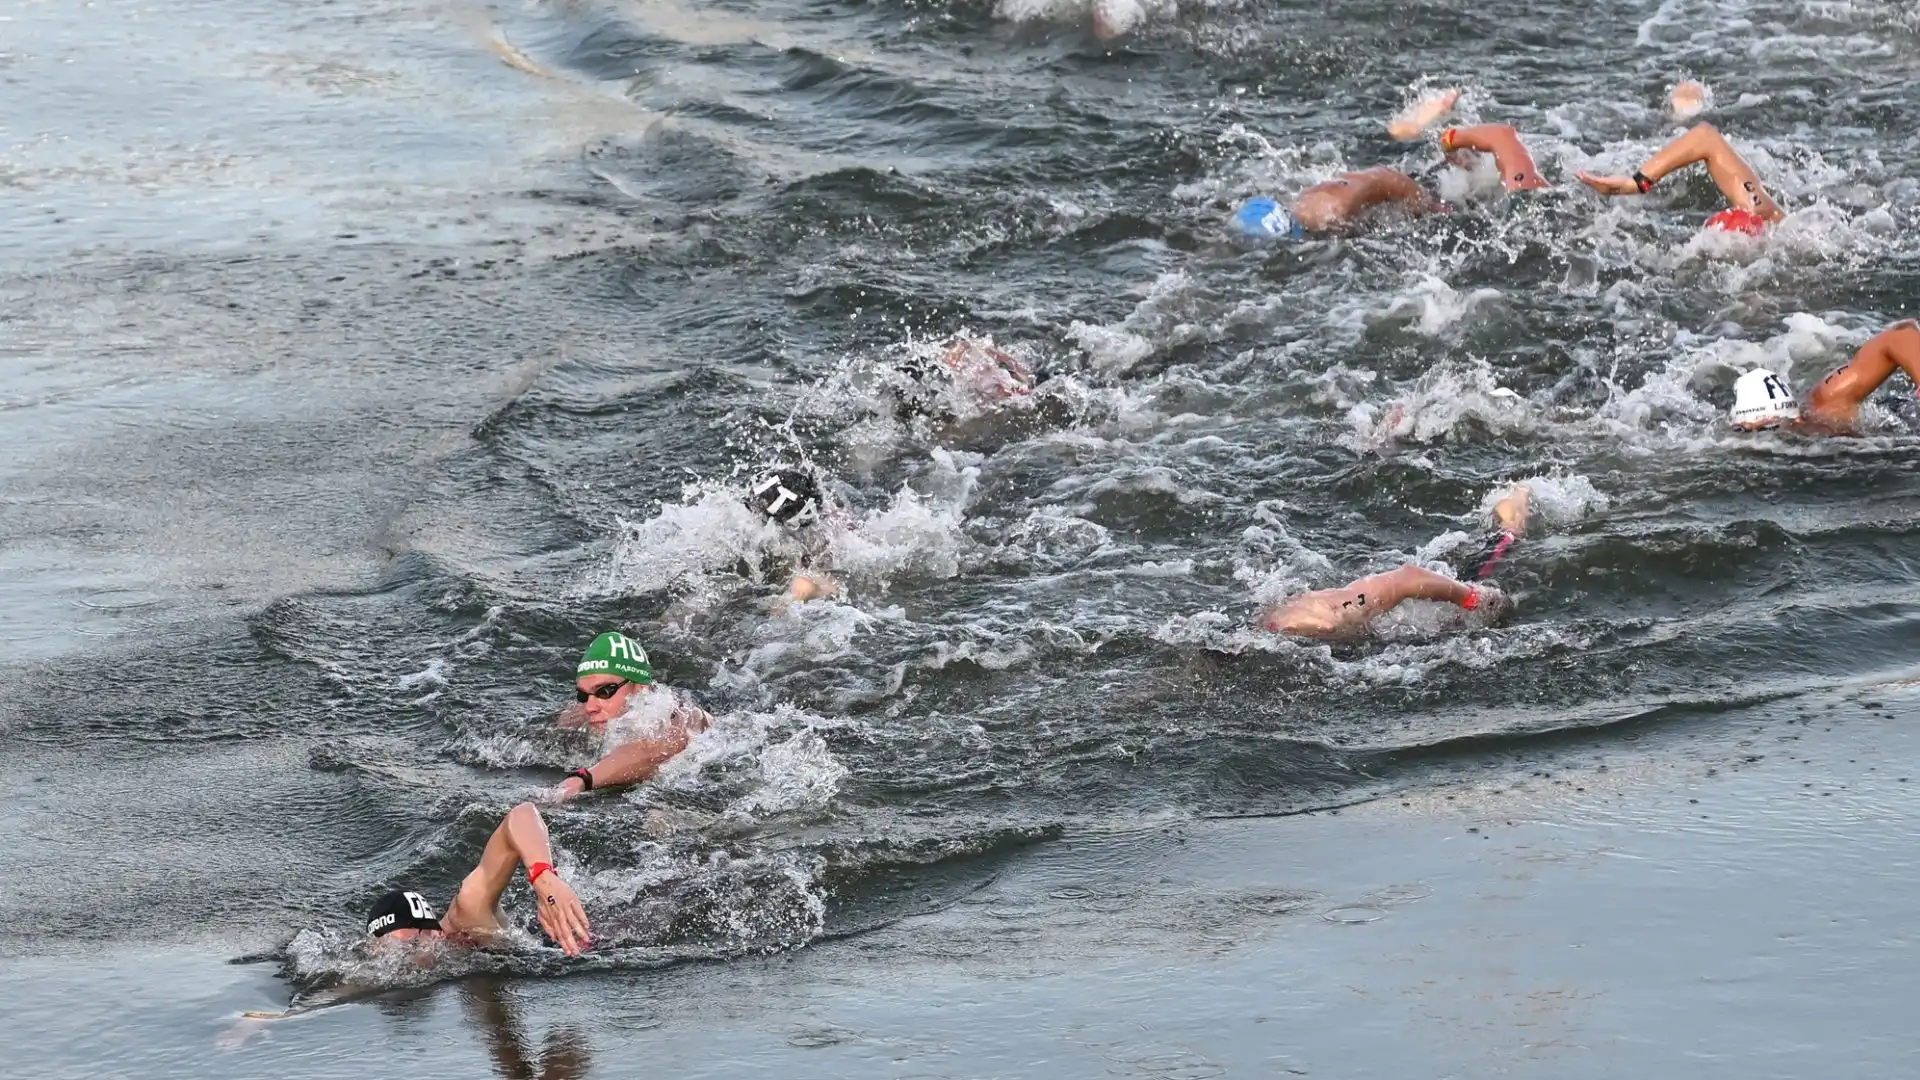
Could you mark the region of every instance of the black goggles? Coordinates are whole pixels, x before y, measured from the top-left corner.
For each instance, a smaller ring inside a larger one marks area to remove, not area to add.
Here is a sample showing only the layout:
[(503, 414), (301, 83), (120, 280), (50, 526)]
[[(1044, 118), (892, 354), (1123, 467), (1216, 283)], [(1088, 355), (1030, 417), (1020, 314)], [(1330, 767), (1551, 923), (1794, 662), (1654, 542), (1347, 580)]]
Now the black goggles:
[(617, 682), (604, 684), (590, 691), (576, 689), (576, 700), (581, 703), (587, 702), (590, 696), (602, 700), (607, 700), (614, 696), (620, 689), (631, 684), (629, 680), (622, 680)]

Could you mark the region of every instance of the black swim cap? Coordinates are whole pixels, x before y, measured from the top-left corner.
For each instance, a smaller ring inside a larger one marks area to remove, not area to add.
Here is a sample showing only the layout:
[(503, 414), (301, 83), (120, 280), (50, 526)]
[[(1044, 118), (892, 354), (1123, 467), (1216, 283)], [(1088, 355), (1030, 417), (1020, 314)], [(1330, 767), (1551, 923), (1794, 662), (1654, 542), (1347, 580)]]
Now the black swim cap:
[(380, 897), (369, 912), (367, 928), (369, 934), (377, 938), (398, 929), (438, 930), (442, 927), (432, 908), (422, 896), (416, 892), (393, 890)]
[(815, 519), (819, 509), (819, 492), (817, 483), (811, 474), (801, 469), (778, 469), (754, 484), (748, 503), (773, 520), (782, 524)]

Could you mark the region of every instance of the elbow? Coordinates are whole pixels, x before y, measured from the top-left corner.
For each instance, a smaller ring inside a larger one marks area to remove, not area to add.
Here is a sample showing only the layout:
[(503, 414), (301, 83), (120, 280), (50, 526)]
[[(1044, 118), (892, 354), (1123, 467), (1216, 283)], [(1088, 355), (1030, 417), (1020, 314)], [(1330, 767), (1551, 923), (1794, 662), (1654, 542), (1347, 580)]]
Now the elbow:
[(1712, 136), (1718, 138), (1720, 133), (1711, 123), (1703, 121), (1697, 124), (1691, 129), (1691, 133), (1700, 133)]

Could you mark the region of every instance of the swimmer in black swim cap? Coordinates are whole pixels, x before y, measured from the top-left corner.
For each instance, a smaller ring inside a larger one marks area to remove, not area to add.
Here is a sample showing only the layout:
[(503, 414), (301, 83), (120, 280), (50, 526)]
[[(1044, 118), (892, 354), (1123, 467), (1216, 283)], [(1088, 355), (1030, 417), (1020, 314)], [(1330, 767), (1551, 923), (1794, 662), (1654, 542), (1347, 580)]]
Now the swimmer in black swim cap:
[(775, 522), (784, 525), (803, 525), (818, 522), (820, 512), (820, 495), (818, 482), (811, 472), (796, 468), (781, 468), (770, 472), (754, 483), (749, 495), (749, 504)]
[(789, 586), (788, 593), (793, 601), (800, 602), (836, 595), (839, 585), (829, 576), (811, 566), (824, 552), (824, 543), (814, 534), (815, 530), (803, 527), (821, 524), (824, 505), (818, 481), (810, 471), (793, 467), (781, 467), (767, 473), (751, 486), (747, 503), (774, 522), (801, 530), (803, 542), (809, 550), (800, 558), (800, 565)]
[(395, 889), (381, 896), (368, 914), (367, 933), (382, 946), (421, 939), (443, 941), (466, 946), (484, 945), (505, 928), (497, 905), (519, 867), (525, 866), (540, 927), (568, 956), (578, 956), (590, 946), (590, 923), (578, 898), (553, 867), (548, 831), (537, 809), (529, 802), (513, 807), (489, 838), (478, 865), (464, 878), (444, 916), (438, 916), (420, 893)]

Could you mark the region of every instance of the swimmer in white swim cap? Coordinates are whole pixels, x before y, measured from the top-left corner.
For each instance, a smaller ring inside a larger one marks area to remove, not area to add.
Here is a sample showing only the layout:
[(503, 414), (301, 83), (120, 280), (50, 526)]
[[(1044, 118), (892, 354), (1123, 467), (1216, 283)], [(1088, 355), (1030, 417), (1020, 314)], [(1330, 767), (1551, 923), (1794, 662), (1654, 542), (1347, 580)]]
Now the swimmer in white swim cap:
[(1789, 386), (1778, 375), (1761, 369), (1744, 373), (1735, 383), (1735, 399), (1729, 415), (1733, 426), (1746, 432), (1785, 427), (1804, 435), (1854, 435), (1860, 406), (1897, 371), (1904, 371), (1916, 387), (1920, 387), (1920, 324), (1910, 319), (1894, 323), (1861, 346), (1847, 363), (1832, 372), (1809, 392), (1804, 403), (1797, 402)]

